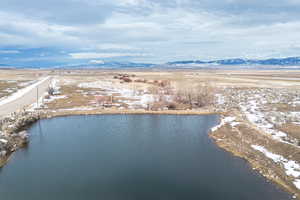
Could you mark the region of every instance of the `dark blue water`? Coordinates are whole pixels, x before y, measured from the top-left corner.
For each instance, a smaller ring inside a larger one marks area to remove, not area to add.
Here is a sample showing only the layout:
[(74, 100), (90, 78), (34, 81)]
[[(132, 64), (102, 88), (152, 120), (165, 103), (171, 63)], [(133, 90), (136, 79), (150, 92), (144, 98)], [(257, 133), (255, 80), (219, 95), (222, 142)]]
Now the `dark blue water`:
[(0, 172), (0, 200), (178, 200), (283, 200), (290, 199), (290, 196), (251, 170), (245, 161), (234, 157), (215, 146), (213, 142), (208, 137), (208, 130), (217, 123), (217, 116), (181, 116), (159, 115), (108, 115), (104, 116), (77, 116), (42, 120), (30, 129), (31, 142), (28, 148), (16, 152), (9, 163)]

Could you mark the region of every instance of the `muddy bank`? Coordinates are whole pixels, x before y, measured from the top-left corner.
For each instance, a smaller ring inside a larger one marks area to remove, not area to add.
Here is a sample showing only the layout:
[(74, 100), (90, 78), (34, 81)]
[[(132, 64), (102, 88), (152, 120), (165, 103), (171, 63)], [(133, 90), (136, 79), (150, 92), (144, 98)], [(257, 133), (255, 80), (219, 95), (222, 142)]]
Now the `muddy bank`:
[(127, 110), (109, 109), (105, 110), (101, 109), (95, 109), (91, 110), (60, 110), (49, 112), (45, 112), (41, 114), (41, 118), (48, 118), (61, 116), (80, 115), (91, 115), (112, 114), (142, 114), (171, 115), (202, 115), (219, 114), (221, 114), (212, 110), (169, 110), (157, 111), (137, 110)]

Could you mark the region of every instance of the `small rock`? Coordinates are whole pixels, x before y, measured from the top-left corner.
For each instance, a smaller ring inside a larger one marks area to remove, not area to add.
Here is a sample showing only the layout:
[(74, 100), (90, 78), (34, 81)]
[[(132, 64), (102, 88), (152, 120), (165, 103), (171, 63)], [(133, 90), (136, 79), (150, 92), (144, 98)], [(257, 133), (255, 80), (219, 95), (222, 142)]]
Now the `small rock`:
[(27, 139), (29, 137), (27, 132), (25, 131), (21, 131), (19, 134), (19, 136), (23, 139)]

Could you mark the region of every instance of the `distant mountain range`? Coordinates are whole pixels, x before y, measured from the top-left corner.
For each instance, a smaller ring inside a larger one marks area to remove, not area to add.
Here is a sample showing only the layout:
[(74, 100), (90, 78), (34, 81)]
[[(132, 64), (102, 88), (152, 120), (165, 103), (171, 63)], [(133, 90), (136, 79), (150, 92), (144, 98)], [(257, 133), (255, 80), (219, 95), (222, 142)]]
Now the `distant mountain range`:
[(6, 69), (13, 68), (9, 65), (5, 64), (0, 64), (0, 69)]
[(102, 63), (92, 63), (84, 64), (68, 65), (58, 66), (55, 68), (85, 68), (83, 69), (90, 68), (109, 68), (107, 69), (116, 68), (147, 68), (155, 66), (155, 64), (143, 63), (125, 62), (104, 62)]
[(53, 69), (104, 69), (135, 68), (187, 68), (194, 69), (192, 68), (215, 69), (220, 69), (224, 68), (229, 69), (231, 68), (236, 69), (280, 69), (300, 69), (300, 57), (290, 57), (286, 58), (282, 58), (258, 59), (243, 59), (239, 58), (233, 59), (213, 60), (209, 61), (196, 60), (176, 61), (163, 64), (140, 63), (130, 62), (116, 62), (110, 61), (98, 63), (91, 63), (69, 64), (50, 65), (44, 66), (39, 64), (38, 62), (33, 65), (28, 64), (27, 66), (6, 64), (0, 64), (0, 68), (29, 68), (38, 69), (42, 68)]
[(41, 66), (35, 65), (31, 66), (27, 65), (26, 66), (20, 65), (14, 65), (16, 66), (5, 64), (0, 64), (0, 68), (13, 68), (38, 69), (98, 69), (96, 68), (102, 69), (127, 68), (149, 68), (155, 66), (155, 64), (144, 63), (124, 62), (104, 62), (102, 63), (90, 63), (70, 64), (64, 64), (49, 66)]
[(205, 61), (197, 60), (181, 61), (169, 62), (166, 64), (171, 65), (181, 65), (200, 64), (208, 64), (227, 65), (272, 65), (289, 66), (293, 66), (300, 65), (300, 57), (289, 57), (287, 58), (274, 58), (258, 60), (259, 59), (240, 59), (242, 58), (230, 59), (219, 60)]

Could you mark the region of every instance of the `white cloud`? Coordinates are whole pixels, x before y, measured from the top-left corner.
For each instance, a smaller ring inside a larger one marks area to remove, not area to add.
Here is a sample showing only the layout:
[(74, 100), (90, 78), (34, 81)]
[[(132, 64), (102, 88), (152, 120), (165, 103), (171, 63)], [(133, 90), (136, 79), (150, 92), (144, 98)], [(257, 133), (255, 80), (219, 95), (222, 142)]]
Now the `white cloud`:
[(123, 44), (119, 44), (105, 43), (107, 44), (102, 44), (96, 45), (96, 49), (103, 50), (138, 50), (138, 48), (130, 46), (130, 45)]
[(103, 64), (106, 63), (102, 60), (90, 60), (89, 62), (93, 64)]
[(0, 54), (17, 54), (21, 52), (17, 50), (0, 50)]
[[(141, 61), (158, 62), (164, 62), (172, 60), (193, 59), (213, 59), (239, 57), (267, 57), (276, 55), (287, 56), (298, 55), (300, 43), (300, 7), (297, 0), (277, 1), (272, 2), (265, 0), (228, 0), (224, 1), (210, 0), (118, 0), (114, 1), (104, 0), (99, 1), (77, 0), (46, 0), (42, 2), (38, 0), (29, 0), (26, 5), (19, 5), (18, 0), (1, 0), (0, 23), (0, 49), (7, 49), (6, 47), (38, 48), (42, 47), (59, 49), (67, 54), (72, 49), (71, 59), (95, 59), (124, 57)], [(45, 5), (48, 12), (43, 12)], [(66, 11), (67, 4), (70, 8)]]
[(117, 0), (118, 3), (123, 6), (137, 6), (145, 3), (147, 1), (143, 0)]
[(74, 59), (89, 59), (106, 58), (123, 57), (142, 57), (147, 56), (147, 54), (139, 53), (102, 53), (90, 52), (86, 52), (84, 53), (70, 53), (70, 56)]

